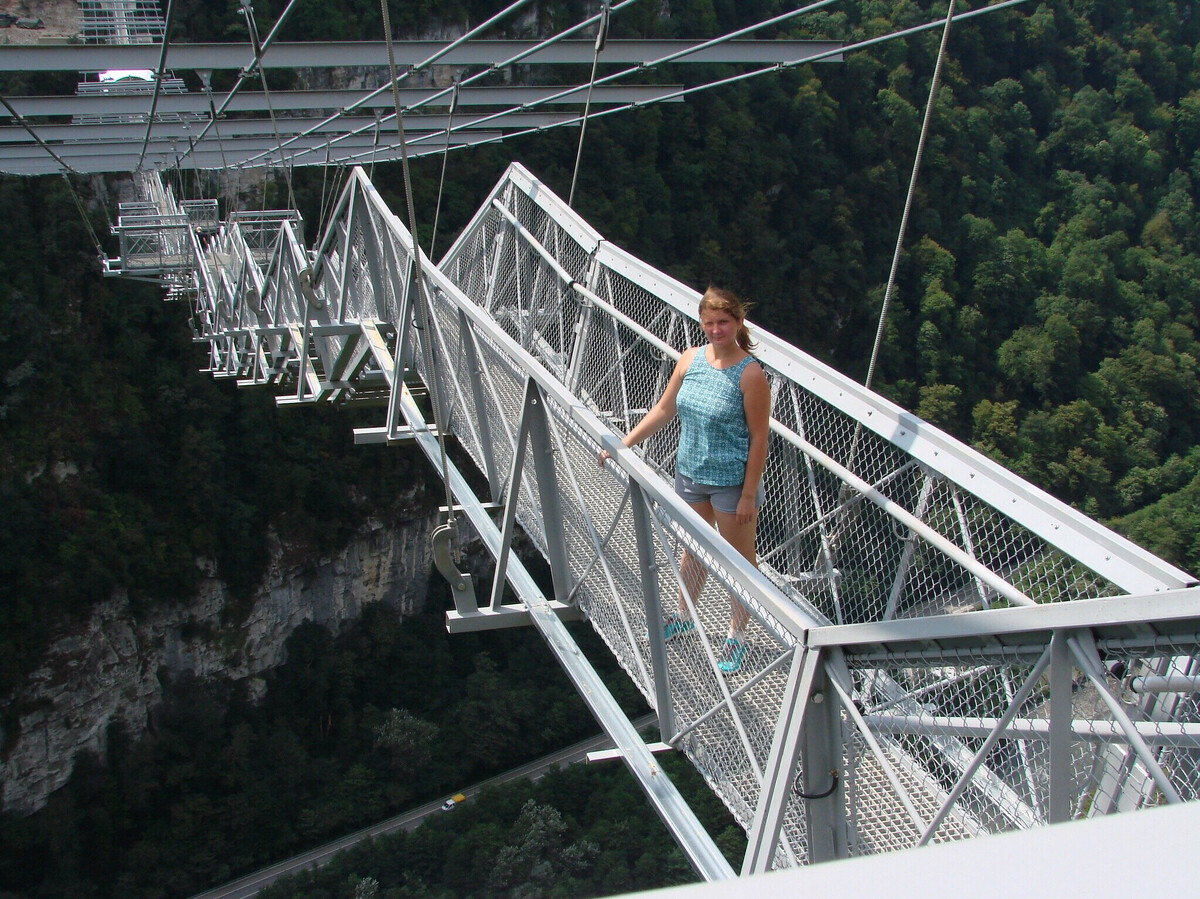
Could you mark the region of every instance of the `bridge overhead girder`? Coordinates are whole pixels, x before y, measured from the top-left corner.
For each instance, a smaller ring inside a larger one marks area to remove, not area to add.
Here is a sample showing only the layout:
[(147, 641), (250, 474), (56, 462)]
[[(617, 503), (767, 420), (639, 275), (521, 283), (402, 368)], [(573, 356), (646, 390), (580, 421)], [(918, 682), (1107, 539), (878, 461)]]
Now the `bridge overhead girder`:
[[(388, 60), (385, 42), (302, 43), (267, 42), (256, 55), (254, 46), (241, 44), (178, 44), (165, 47), (140, 44), (0, 46), (0, 71), (146, 71), (158, 73), (157, 84), (171, 89), (154, 91), (155, 82), (81, 84), (75, 96), (7, 98), (7, 106), (20, 125), (0, 139), (0, 170), (21, 174), (48, 174), (68, 168), (80, 174), (171, 167), (207, 169), (243, 166), (345, 164), (367, 160), (334, 146), (328, 152), (298, 153), (295, 122), (280, 132), (286, 146), (273, 156), (235, 125), (222, 135), (217, 123), (239, 113), (304, 112), (305, 133), (326, 134), (335, 120), (342, 133), (374, 130), (369, 123), (351, 124), (345, 121), (351, 112), (378, 110), (390, 119), (395, 101), (384, 77), (375, 89), (357, 91), (243, 92), (236, 88), (217, 99), (206, 93), (186, 93), (169, 71), (201, 71), (207, 85), (213, 69), (234, 69), (244, 74), (280, 68), (374, 67), (385, 72)], [(605, 84), (570, 87), (466, 87), (454, 92), (400, 88), (400, 103), (407, 113), (428, 105), (468, 110), (454, 126), (455, 132), (474, 127), (472, 117), (491, 130), (522, 133), (565, 124), (572, 119), (530, 121), (525, 117), (534, 106), (627, 106), (678, 100), (679, 86)], [(603, 63), (640, 69), (660, 64), (721, 63), (792, 65), (808, 59), (839, 60), (839, 43), (824, 41), (670, 41), (613, 39), (603, 49)], [(591, 63), (596, 49), (591, 40), (529, 41), (473, 40), (445, 52), (438, 41), (400, 41), (394, 45), (397, 66), (419, 66), (434, 58), (441, 67), (488, 70), (518, 59), (522, 67)], [(110, 127), (149, 122), (152, 106), (154, 123), (144, 133), (115, 137)], [(184, 143), (179, 149), (159, 150), (161, 126)], [(449, 141), (458, 145), (500, 140), (500, 133)], [(72, 116), (70, 125), (42, 122), (43, 117)], [(488, 118), (468, 112), (472, 107), (489, 108)], [(489, 110), (503, 106), (513, 119)], [(38, 133), (45, 124), (53, 124), (53, 132)], [(106, 140), (109, 144), (78, 150)]]
[[(0, 71), (54, 71), (157, 70), (161, 52), (157, 45), (124, 45), (46, 44), (29, 46), (5, 46), (0, 52)], [(488, 66), (498, 61), (521, 56), (521, 65), (591, 65), (594, 52), (593, 40), (566, 40), (534, 50), (537, 40), (476, 40), (454, 49), (436, 59), (439, 66)], [(261, 67), (271, 69), (388, 66), (387, 45), (382, 41), (273, 43), (262, 55)], [(819, 56), (826, 61), (836, 61), (837, 42), (792, 40), (743, 40), (720, 43), (681, 56), (678, 62), (771, 64), (797, 61)], [(236, 70), (251, 65), (256, 58), (252, 45), (243, 43), (171, 44), (167, 59), (168, 67), (175, 70)], [(636, 64), (677, 54), (707, 42), (694, 40), (607, 40), (602, 57), (605, 64)], [(394, 41), (395, 62), (399, 66), (416, 66), (445, 49), (444, 41)]]

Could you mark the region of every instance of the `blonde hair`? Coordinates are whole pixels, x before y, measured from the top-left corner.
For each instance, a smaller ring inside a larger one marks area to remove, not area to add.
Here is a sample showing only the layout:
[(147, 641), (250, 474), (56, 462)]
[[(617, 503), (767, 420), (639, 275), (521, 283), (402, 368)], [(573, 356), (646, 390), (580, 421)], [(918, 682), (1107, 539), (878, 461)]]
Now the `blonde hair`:
[(698, 315), (702, 316), (707, 311), (722, 312), (734, 318), (738, 323), (736, 342), (746, 353), (752, 353), (757, 344), (751, 336), (745, 320), (750, 304), (731, 291), (711, 285), (709, 285), (699, 302)]

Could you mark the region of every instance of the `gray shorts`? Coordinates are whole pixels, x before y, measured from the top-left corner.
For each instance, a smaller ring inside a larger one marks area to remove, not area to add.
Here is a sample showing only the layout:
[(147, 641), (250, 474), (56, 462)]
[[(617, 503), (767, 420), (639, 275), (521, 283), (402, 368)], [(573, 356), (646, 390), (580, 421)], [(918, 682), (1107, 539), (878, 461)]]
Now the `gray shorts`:
[[(675, 492), (689, 504), (710, 502), (715, 510), (727, 514), (735, 514), (742, 494), (742, 484), (724, 486), (700, 484), (687, 477), (676, 473), (674, 485)], [(761, 480), (755, 493), (755, 508), (760, 510), (765, 498), (765, 491)]]

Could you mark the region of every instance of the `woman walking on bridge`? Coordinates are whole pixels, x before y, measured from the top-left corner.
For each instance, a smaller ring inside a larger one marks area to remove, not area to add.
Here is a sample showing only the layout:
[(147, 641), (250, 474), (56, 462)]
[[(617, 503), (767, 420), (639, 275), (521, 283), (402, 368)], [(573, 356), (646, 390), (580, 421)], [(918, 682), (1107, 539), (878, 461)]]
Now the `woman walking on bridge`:
[[(710, 286), (699, 303), (699, 319), (708, 344), (687, 349), (681, 356), (659, 400), (622, 441), (628, 447), (636, 446), (663, 428), (678, 414), (682, 428), (676, 458), (675, 491), (753, 565), (757, 565), (755, 548), (757, 516), (764, 497), (762, 482), (769, 435), (770, 391), (764, 371), (751, 354), (754, 344), (745, 322), (746, 304), (732, 292)], [(747, 651), (745, 629), (750, 614), (732, 595), (730, 628), (717, 665), (727, 674), (739, 670)], [(702, 589), (708, 570), (686, 551), (680, 563), (684, 588), (695, 601)], [(670, 640), (695, 628), (682, 588), (678, 596), (678, 608), (664, 623), (664, 638)], [(602, 450), (598, 458), (601, 466), (610, 454)]]

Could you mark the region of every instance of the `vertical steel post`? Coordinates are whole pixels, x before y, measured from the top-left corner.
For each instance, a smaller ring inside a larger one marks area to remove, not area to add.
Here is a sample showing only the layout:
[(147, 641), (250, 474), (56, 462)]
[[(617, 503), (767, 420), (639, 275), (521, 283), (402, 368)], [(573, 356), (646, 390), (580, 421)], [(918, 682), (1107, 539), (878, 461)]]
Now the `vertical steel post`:
[(519, 501), (529, 429), (528, 422), (532, 398), (536, 397), (536, 389), (531, 379), (526, 381), (522, 412), (517, 429), (517, 435), (507, 487), (500, 538), (500, 543), (496, 556), (496, 563), (489, 608), (496, 610), (501, 607), (512, 540), (516, 523), (516, 513)]
[(347, 206), (347, 216), (344, 226), (345, 238), (342, 249), (341, 264), (338, 283), (338, 306), (340, 310), (344, 310), (346, 306), (346, 299), (352, 265), (352, 256), (354, 249), (352, 239), (360, 193), (355, 189)]
[(1073, 706), (1072, 701), (1073, 681), (1071, 661), (1065, 631), (1057, 630), (1052, 634), (1050, 672), (1049, 802), (1047, 811), (1049, 823), (1056, 823), (1069, 820), (1071, 815), (1070, 799), (1072, 791), (1071, 749)]
[(394, 357), (395, 363), (395, 375), (389, 400), (387, 420), (387, 433), (391, 435), (398, 431), (404, 418), (402, 400), (406, 390), (405, 373), (415, 368), (412, 349), (413, 333), (412, 286), (412, 266), (409, 260), (400, 260), (393, 247), (389, 252), (395, 266), (397, 282), (400, 286), (397, 319), (394, 323), (397, 331)]
[[(846, 857), (848, 849), (844, 810), (844, 792), (841, 782), (842, 748), (841, 705), (838, 692), (829, 688), (827, 665), (814, 665), (807, 704), (802, 721), (800, 738), (802, 755), (801, 794), (805, 801), (809, 856), (809, 860), (814, 863)], [(846, 675), (845, 694), (852, 695), (853, 686), (844, 663), (840, 667), (842, 675)]]
[(641, 487), (631, 479), (629, 485), (631, 506), (633, 514), (652, 671), (654, 682), (655, 703), (662, 742), (669, 742), (676, 735), (665, 644), (663, 636), (663, 622), (659, 589), (659, 567), (657, 563), (652, 524), (647, 499)]
[(546, 543), (546, 550), (551, 569), (555, 599), (565, 602), (570, 593), (571, 577), (556, 470), (554, 445), (549, 430), (550, 425), (541, 388), (529, 377), (527, 385), (524, 415), (528, 413), (528, 423), (533, 461), (541, 507), (543, 532)]
[(475, 421), (479, 431), (480, 451), (484, 458), (485, 470), (489, 485), (490, 498), (494, 501), (499, 501), (502, 487), (498, 479), (495, 456), (485, 391), (482, 383), (483, 371), (480, 363), (477, 345), (465, 312), (460, 309), (458, 314), (460, 341), (467, 360), (468, 376), (473, 404), (475, 409)]
[(802, 735), (816, 680), (823, 667), (822, 650), (797, 648), (794, 652), (765, 770), (763, 784), (748, 837), (748, 845), (741, 872), (743, 876), (770, 871), (778, 844), (784, 816), (791, 798), (797, 765), (802, 749)]

